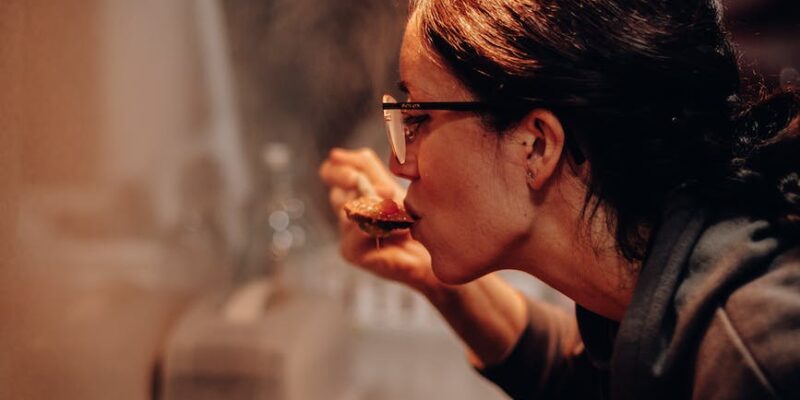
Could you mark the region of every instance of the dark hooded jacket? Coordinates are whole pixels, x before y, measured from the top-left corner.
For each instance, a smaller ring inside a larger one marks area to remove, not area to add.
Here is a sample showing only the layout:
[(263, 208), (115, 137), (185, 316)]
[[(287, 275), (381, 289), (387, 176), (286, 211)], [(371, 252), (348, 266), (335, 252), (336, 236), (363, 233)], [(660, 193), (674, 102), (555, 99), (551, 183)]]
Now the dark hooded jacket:
[(796, 234), (789, 233), (766, 221), (717, 210), (701, 210), (689, 201), (677, 202), (666, 211), (643, 264), (631, 302), (620, 324), (576, 306), (575, 318), (531, 302), (530, 322), (514, 349), (503, 363), (478, 371), (497, 384), (514, 399), (580, 398), (587, 399), (800, 399), (800, 245)]

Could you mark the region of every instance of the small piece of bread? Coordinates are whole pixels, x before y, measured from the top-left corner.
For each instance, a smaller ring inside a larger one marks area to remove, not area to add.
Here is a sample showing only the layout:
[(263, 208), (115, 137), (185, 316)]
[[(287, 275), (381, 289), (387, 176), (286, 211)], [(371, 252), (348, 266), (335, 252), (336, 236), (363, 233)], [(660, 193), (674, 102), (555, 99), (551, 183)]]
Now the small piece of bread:
[(406, 212), (392, 200), (368, 196), (363, 196), (348, 202), (343, 206), (346, 214), (349, 219), (357, 223), (361, 230), (373, 237), (384, 237), (389, 235), (394, 230), (410, 228), (414, 221)]

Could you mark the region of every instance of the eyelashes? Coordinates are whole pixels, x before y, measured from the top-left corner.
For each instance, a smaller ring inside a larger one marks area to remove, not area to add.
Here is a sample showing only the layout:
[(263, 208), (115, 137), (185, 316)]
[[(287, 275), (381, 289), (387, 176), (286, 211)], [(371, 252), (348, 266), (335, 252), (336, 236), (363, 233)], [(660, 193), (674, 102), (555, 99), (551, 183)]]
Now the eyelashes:
[(403, 121), (404, 125), (410, 130), (415, 132), (426, 122), (431, 118), (428, 114), (420, 114), (418, 115), (408, 115), (404, 116)]

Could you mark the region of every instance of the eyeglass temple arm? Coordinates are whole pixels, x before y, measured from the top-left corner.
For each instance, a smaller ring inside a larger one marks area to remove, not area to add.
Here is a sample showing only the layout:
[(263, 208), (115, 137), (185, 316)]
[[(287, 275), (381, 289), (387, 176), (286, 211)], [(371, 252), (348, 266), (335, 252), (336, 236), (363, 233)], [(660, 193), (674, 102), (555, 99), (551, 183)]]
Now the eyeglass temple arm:
[[(457, 111), (483, 111), (487, 109), (487, 104), (483, 102), (383, 102), (382, 105), (383, 110), (434, 110)], [(583, 164), (586, 160), (585, 156), (577, 142), (572, 135), (567, 135), (566, 140), (566, 144), (567, 148), (577, 165)]]
[(384, 102), (382, 105), (383, 110), (407, 110), (411, 111), (416, 110), (435, 110), (458, 111), (479, 111), (486, 110), (486, 104), (482, 102), (400, 102), (392, 103)]

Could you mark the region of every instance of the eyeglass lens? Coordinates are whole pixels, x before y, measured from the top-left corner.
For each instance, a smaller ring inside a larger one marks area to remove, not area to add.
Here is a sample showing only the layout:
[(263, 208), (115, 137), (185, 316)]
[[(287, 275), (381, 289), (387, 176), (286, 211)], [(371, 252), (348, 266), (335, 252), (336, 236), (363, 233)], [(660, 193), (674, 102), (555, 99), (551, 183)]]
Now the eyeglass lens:
[[(383, 114), (386, 127), (387, 136), (393, 153), (400, 164), (404, 164), (406, 152), (406, 145), (405, 130), (403, 120), (403, 116), (401, 110), (383, 110)], [(382, 103), (398, 103), (391, 95), (384, 95), (382, 99)]]

